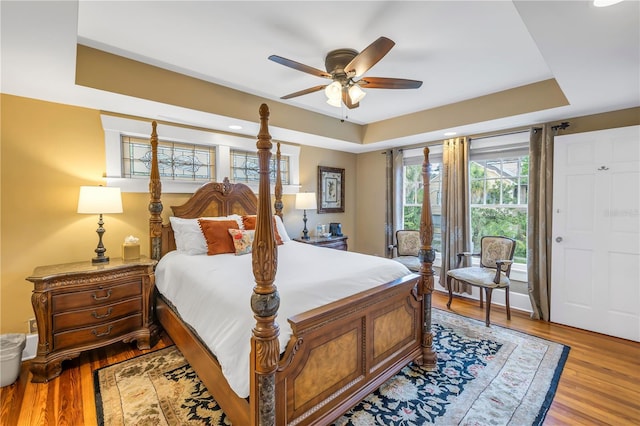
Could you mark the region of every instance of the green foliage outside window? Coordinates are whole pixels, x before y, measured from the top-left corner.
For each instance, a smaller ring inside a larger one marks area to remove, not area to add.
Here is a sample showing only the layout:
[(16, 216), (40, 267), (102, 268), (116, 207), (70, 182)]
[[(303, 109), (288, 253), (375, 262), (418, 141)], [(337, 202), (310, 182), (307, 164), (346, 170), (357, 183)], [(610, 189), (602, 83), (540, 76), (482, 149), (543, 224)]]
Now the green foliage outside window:
[(526, 264), (527, 246), (527, 222), (528, 178), (529, 160), (528, 156), (505, 159), (477, 161), (469, 162), (472, 241), (475, 253), (480, 250), (480, 241), (482, 236), (493, 235), (507, 236), (516, 240), (516, 248), (513, 262)]
[[(527, 215), (529, 156), (523, 156), (507, 159), (472, 161), (469, 168), (472, 240), (474, 251), (479, 252), (481, 237), (487, 235), (501, 235), (516, 239), (514, 262), (526, 264), (527, 248)], [(414, 229), (419, 230), (424, 189), (422, 182), (422, 165), (406, 165), (404, 169), (404, 190), (403, 221), (404, 229)], [(432, 208), (434, 227), (433, 247), (437, 252), (441, 251), (441, 164), (432, 164), (430, 179), (430, 200)]]

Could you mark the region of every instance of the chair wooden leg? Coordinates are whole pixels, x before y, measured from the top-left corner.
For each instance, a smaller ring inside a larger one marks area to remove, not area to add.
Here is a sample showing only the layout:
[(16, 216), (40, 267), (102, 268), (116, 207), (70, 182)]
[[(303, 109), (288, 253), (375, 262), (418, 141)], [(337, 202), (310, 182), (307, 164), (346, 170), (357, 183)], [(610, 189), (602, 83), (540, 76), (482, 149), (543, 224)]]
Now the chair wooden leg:
[(491, 304), (492, 288), (487, 287), (485, 288), (486, 294), (486, 318), (485, 323), (488, 328), (490, 325), (490, 312)]
[(483, 308), (483, 294), (482, 287), (480, 287), (479, 297), (480, 301), (480, 308)]
[(506, 305), (507, 319), (510, 320), (511, 318), (510, 308), (509, 297), (509, 286), (505, 287), (505, 297)]
[(451, 277), (447, 276), (447, 285), (448, 289), (449, 297), (447, 304), (447, 307), (449, 310), (452, 302), (453, 295), (452, 288)]

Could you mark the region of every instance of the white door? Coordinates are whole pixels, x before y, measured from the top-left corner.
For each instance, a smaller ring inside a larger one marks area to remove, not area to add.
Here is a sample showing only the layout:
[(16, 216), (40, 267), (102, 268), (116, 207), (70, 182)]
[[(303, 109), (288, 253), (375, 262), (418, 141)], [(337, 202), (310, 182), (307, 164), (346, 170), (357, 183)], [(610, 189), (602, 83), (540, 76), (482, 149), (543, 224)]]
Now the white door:
[(555, 137), (554, 159), (553, 198), (551, 300), (550, 321), (640, 342), (640, 126), (620, 128)]

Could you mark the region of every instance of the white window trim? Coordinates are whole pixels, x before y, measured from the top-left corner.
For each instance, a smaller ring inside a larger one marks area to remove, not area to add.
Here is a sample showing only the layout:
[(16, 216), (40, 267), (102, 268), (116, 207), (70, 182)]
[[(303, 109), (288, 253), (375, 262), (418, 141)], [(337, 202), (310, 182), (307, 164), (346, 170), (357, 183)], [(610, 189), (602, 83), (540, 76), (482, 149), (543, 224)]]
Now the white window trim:
[[(149, 183), (148, 179), (122, 178), (122, 152), (121, 135), (150, 139), (151, 127), (149, 121), (139, 120), (102, 114), (101, 119), (105, 137), (106, 163), (106, 185), (120, 187), (122, 192), (145, 193), (149, 191), (148, 187)], [(168, 124), (158, 123), (157, 128), (158, 137), (162, 140), (202, 145), (216, 146), (216, 181), (221, 182), (226, 177), (230, 176), (231, 157), (230, 153), (232, 148), (256, 152), (256, 139), (211, 131), (192, 129), (181, 126), (175, 126)], [(289, 185), (283, 185), (283, 194), (295, 194), (300, 190), (299, 175), (299, 161), (300, 147), (288, 144), (281, 144), (281, 155), (289, 157), (290, 181)], [(193, 193), (207, 181), (185, 182), (161, 179), (163, 193)], [(258, 192), (258, 183), (247, 184), (254, 192)], [(275, 155), (277, 148), (275, 142), (271, 151)]]

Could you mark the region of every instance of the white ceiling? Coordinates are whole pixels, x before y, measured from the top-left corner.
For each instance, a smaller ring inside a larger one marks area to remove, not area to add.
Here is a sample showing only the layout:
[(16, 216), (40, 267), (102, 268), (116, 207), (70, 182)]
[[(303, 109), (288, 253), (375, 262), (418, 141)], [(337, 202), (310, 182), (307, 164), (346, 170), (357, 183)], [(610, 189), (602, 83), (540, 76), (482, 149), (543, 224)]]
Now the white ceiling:
[[(360, 124), (365, 124), (462, 101), (555, 77), (571, 105), (456, 128), (459, 134), (476, 134), (626, 108), (640, 106), (640, 2), (629, 0), (607, 8), (595, 8), (590, 1), (368, 1), (342, 2), (316, 1), (279, 2), (265, 1), (91, 1), (1, 2), (2, 36), (1, 90), (5, 93), (157, 119), (179, 121), (226, 131), (233, 117), (224, 117), (74, 85), (76, 42), (279, 102)], [(346, 47), (361, 50), (382, 35), (394, 40), (397, 45), (365, 75), (423, 80), (422, 88), (414, 90), (369, 89), (358, 109), (348, 110), (328, 106), (322, 91), (284, 101), (280, 97), (327, 81), (268, 61), (267, 56), (274, 54), (324, 70), (324, 57), (329, 50)], [(304, 139), (286, 129), (274, 129), (271, 133), (276, 138), (359, 152), (390, 146), (442, 139), (445, 129), (364, 146), (310, 136)], [(246, 134), (256, 135), (255, 123), (244, 123)]]

